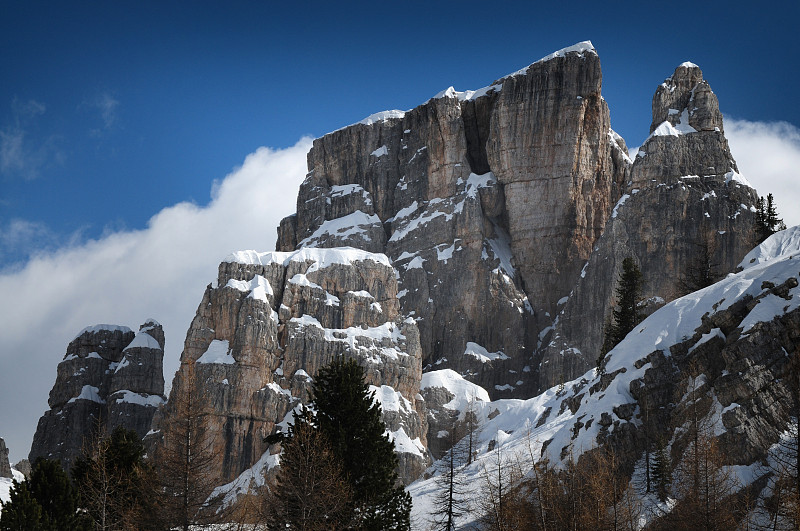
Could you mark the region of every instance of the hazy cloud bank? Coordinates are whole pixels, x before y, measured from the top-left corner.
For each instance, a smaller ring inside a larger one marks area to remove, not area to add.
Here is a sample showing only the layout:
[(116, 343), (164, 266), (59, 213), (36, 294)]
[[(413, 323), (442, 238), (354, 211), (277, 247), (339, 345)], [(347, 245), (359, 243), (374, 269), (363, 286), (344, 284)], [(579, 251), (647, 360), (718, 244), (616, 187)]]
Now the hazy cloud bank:
[[(0, 336), (0, 394), (5, 407), (0, 408), (0, 424), (13, 461), (26, 457), (37, 420), (47, 407), (47, 397), (55, 379), (57, 365), (73, 337), (85, 326), (99, 323), (122, 324), (135, 329), (149, 316), (164, 324), (166, 337), (165, 378), (169, 384), (176, 369), (186, 332), (207, 284), (215, 280), (217, 264), (230, 252), (241, 249), (272, 250), (276, 237), (276, 228), (281, 218), (294, 212), (297, 190), (306, 172), (306, 154), (311, 144), (310, 139), (303, 139), (294, 146), (283, 150), (260, 149), (246, 158), (243, 164), (215, 185), (212, 202), (206, 208), (184, 202), (164, 209), (152, 217), (145, 230), (116, 232), (99, 239), (35, 255), (20, 269), (0, 273), (0, 292), (5, 300), (0, 309), (3, 332)], [(19, 221), (3, 233), (3, 244), (12, 245), (20, 238), (41, 235), (46, 228)]]

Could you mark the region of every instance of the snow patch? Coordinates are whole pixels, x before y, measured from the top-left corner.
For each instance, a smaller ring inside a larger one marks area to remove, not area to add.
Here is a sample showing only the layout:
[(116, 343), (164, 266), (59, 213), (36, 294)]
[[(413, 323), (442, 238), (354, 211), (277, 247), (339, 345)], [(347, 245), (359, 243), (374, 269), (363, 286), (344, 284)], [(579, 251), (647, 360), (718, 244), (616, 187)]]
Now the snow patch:
[(235, 364), (235, 360), (230, 352), (229, 344), (229, 340), (213, 340), (208, 347), (202, 356), (196, 360), (196, 363), (207, 364)]
[(495, 352), (488, 352), (488, 350), (479, 344), (472, 342), (467, 342), (465, 352), (464, 350), (464, 355), (468, 355), (476, 358), (482, 363), (498, 360), (505, 360), (510, 358), (501, 351)]

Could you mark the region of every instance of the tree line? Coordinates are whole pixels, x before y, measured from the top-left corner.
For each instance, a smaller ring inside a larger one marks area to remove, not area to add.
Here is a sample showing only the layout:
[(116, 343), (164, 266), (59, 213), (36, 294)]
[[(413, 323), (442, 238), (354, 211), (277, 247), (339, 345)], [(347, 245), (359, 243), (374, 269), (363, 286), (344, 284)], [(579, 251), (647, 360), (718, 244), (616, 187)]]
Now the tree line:
[(110, 434), (96, 436), (85, 448), (68, 475), (57, 461), (39, 459), (34, 465), (30, 479), (14, 483), (0, 516), (0, 530), (53, 531), (198, 529), (215, 524), (215, 529), (380, 530), (406, 530), (410, 528), (411, 499), (400, 482), (396, 470), (398, 461), (381, 416), (381, 409), (365, 382), (363, 369), (353, 360), (338, 359), (320, 371), (312, 384), (308, 406), (301, 407), (287, 433), (267, 439), (267, 443), (281, 442), (282, 451), (276, 481), (265, 494), (244, 496), (241, 502), (230, 506), (215, 488), (222, 483), (213, 465), (215, 434), (206, 429), (204, 420), (208, 412), (195, 391), (193, 364), (181, 371), (183, 392), (171, 398), (171, 414), (165, 416), (161, 429), (162, 443), (152, 457), (145, 456), (145, 446), (135, 432), (118, 427)]

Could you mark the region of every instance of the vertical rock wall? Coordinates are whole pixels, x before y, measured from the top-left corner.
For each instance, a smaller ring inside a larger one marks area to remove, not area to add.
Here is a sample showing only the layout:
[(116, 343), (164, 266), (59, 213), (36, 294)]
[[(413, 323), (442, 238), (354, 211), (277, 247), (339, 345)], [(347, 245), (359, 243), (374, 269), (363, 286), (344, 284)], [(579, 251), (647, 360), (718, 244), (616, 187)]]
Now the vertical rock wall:
[[(252, 251), (236, 253), (220, 265), (217, 287), (208, 286), (186, 338), (181, 367), (175, 379), (170, 400), (161, 415), (168, 417), (176, 415), (175, 400), (192, 392), (202, 407), (205, 427), (214, 435), (213, 447), (222, 481), (231, 481), (257, 463), (268, 450), (265, 438), (276, 431), (284, 430), (294, 408), (307, 400), (314, 374), (337, 357), (354, 358), (365, 370), (368, 383), (373, 386), (378, 400), (385, 400), (384, 419), (391, 436), (397, 441), (403, 479), (410, 482), (428, 465), (424, 405), (418, 394), (422, 372), (418, 330), (414, 321), (400, 317), (395, 272), (385, 256), (350, 248), (333, 249), (309, 249), (288, 253), (257, 253)], [(153, 432), (157, 432), (162, 419), (156, 419)]]
[(57, 369), (57, 377), (49, 399), (50, 409), (40, 418), (28, 458), (32, 463), (39, 457), (58, 459), (67, 471), (88, 442), (99, 432), (110, 432), (117, 426), (135, 430), (141, 438), (148, 432), (156, 408), (164, 402), (163, 355), (164, 334), (161, 325), (153, 320), (147, 320), (136, 334), (125, 326), (99, 325), (86, 328), (69, 344), (66, 354)]

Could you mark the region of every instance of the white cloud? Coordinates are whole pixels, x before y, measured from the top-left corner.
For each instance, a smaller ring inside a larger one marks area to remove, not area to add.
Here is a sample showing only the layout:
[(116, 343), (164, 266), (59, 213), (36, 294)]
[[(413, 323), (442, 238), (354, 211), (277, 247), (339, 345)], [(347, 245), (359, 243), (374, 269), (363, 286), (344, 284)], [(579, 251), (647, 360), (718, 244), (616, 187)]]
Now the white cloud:
[(21, 102), (15, 98), (11, 103), (13, 122), (5, 125), (0, 132), (0, 172), (7, 175), (20, 176), (27, 180), (35, 179), (39, 176), (41, 169), (54, 162), (60, 163), (63, 158), (63, 154), (57, 145), (58, 141), (57, 137), (51, 136), (41, 140), (31, 139), (28, 133), (28, 129), (37, 118), (45, 113), (46, 108), (44, 104), (31, 99), (26, 102)]
[(207, 284), (215, 280), (217, 265), (228, 253), (240, 249), (270, 250), (274, 248), (277, 226), (281, 218), (294, 212), (297, 190), (306, 172), (306, 154), (310, 146), (310, 139), (303, 139), (294, 146), (283, 150), (259, 149), (215, 187), (214, 198), (206, 208), (182, 202), (152, 216), (145, 230), (116, 232), (99, 239), (36, 256), (17, 271), (0, 273), (0, 291), (4, 299), (0, 307), (0, 389), (3, 405), (0, 409), (0, 424), (13, 461), (26, 457), (38, 418), (47, 408), (47, 397), (56, 377), (56, 367), (73, 337), (85, 326), (100, 323), (123, 324), (135, 329), (150, 316), (164, 324), (166, 337), (165, 378), (169, 384), (176, 369), (186, 332)]
[(724, 126), (731, 150), (740, 171), (764, 197), (771, 192), (776, 200), (779, 214), (788, 226), (800, 225), (800, 185), (800, 129), (790, 123), (782, 122), (755, 122), (725, 118)]
[(109, 130), (117, 123), (117, 114), (120, 103), (110, 92), (102, 92), (91, 98), (83, 101), (79, 108), (87, 108), (99, 112), (103, 127), (99, 129), (92, 129), (91, 134), (95, 136), (102, 134), (102, 130)]

